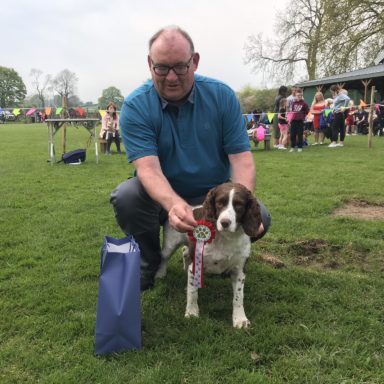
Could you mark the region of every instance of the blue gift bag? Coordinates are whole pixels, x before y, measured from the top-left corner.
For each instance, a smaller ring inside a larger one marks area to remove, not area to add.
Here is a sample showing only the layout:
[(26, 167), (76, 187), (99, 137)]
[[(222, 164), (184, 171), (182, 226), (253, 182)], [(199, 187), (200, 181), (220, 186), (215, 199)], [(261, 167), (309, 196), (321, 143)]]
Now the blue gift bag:
[(106, 236), (101, 252), (101, 271), (99, 279), (99, 287), (96, 320), (95, 348), (96, 354), (101, 355), (133, 349), (141, 349), (141, 343), (140, 268), (140, 253), (139, 248), (132, 236), (120, 239), (116, 239)]

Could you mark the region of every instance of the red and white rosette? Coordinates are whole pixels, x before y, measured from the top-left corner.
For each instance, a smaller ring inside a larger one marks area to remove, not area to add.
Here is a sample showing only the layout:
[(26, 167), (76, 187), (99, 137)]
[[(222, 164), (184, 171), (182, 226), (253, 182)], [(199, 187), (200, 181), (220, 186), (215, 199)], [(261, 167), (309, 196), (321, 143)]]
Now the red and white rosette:
[(204, 287), (204, 259), (204, 248), (205, 244), (213, 241), (215, 237), (215, 229), (213, 223), (208, 221), (202, 220), (198, 220), (197, 223), (198, 224), (193, 230), (188, 232), (189, 237), (195, 244), (194, 256), (193, 263), (194, 285), (196, 288), (200, 288)]

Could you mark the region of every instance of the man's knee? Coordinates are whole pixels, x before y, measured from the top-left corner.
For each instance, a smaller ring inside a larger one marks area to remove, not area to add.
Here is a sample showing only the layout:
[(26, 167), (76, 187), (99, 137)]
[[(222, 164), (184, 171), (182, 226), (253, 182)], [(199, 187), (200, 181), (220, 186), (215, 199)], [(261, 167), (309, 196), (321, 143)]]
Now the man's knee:
[(267, 232), (268, 231), (271, 224), (271, 217), (270, 213), (263, 203), (260, 201), (258, 201), (259, 203), (262, 222), (264, 229), (262, 233), (261, 233), (256, 237), (251, 237), (251, 242), (254, 242), (262, 238)]
[(119, 225), (126, 234), (136, 234), (151, 231), (159, 226), (159, 216), (161, 219), (162, 207), (149, 196), (140, 182), (135, 176), (125, 181), (116, 187), (111, 194), (110, 201), (114, 208), (116, 219)]
[(119, 210), (123, 207), (135, 207), (134, 203), (139, 197), (138, 183), (136, 178), (131, 178), (126, 180), (117, 186), (112, 192), (110, 196), (110, 202), (113, 206), (115, 210)]

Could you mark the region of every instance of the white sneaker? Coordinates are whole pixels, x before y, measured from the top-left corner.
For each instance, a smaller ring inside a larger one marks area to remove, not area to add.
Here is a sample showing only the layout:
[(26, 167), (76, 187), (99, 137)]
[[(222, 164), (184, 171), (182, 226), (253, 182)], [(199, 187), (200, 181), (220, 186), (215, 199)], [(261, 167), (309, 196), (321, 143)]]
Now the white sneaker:
[(286, 150), (287, 148), (283, 145), (281, 145), (281, 147), (280, 145), (278, 149), (281, 150)]
[(312, 144), (314, 146), (320, 144), (316, 142)]
[(339, 147), (344, 147), (344, 144), (342, 143), (337, 143), (336, 146)]
[(321, 145), (323, 145), (323, 142), (318, 143)]
[(332, 143), (328, 145), (328, 147), (333, 148), (337, 147), (338, 146), (337, 143), (332, 142)]
[(298, 148), (298, 152), (302, 152), (302, 148)]
[(276, 148), (279, 148), (279, 145), (275, 145), (272, 147)]
[(288, 151), (290, 152), (294, 152), (294, 148), (292, 148)]

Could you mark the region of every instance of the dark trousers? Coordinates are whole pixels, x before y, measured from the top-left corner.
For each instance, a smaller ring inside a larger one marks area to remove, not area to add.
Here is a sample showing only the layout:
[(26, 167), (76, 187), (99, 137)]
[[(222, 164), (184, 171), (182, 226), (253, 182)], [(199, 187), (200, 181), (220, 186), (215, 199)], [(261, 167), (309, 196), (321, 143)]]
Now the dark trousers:
[(340, 134), (340, 141), (344, 142), (345, 136), (345, 118), (343, 112), (339, 112), (334, 114), (334, 116), (332, 124), (332, 136), (331, 138), (332, 142), (337, 142), (339, 134)]
[(295, 148), (297, 144), (298, 148), (302, 148), (303, 146), (303, 134), (304, 122), (301, 120), (292, 120), (290, 127), (291, 148)]
[(116, 133), (113, 137), (113, 134), (109, 133), (107, 133), (107, 143), (106, 152), (109, 153), (110, 153), (110, 151), (111, 145), (113, 141), (115, 142), (116, 146), (118, 152), (121, 152), (120, 147), (120, 135)]

